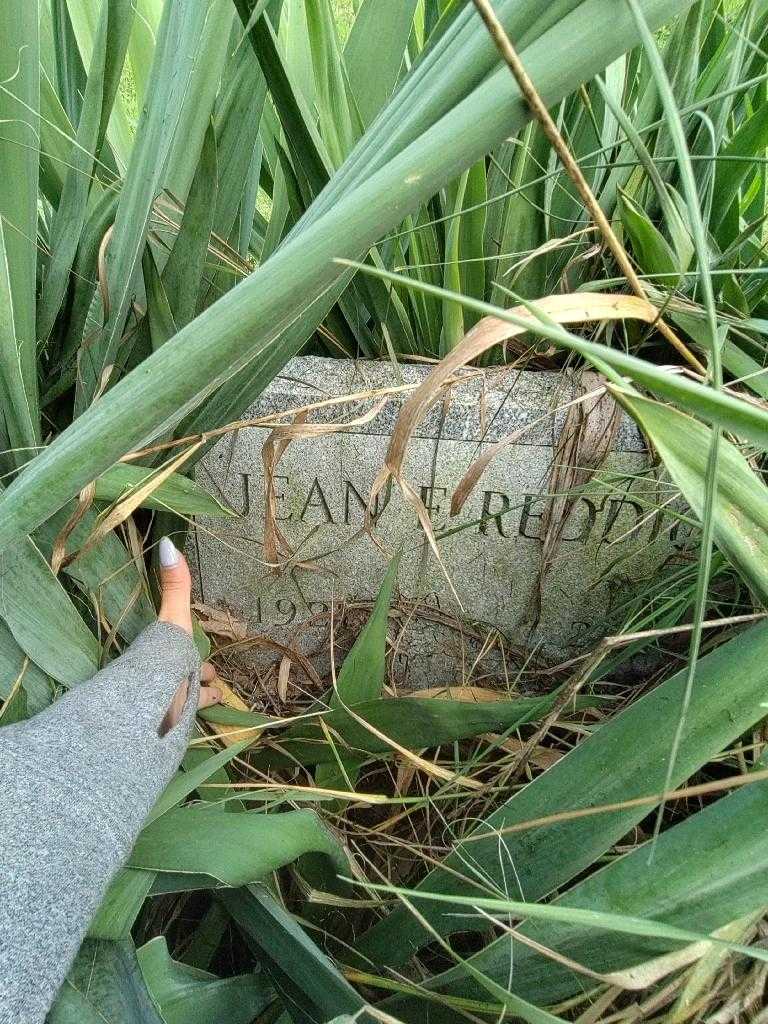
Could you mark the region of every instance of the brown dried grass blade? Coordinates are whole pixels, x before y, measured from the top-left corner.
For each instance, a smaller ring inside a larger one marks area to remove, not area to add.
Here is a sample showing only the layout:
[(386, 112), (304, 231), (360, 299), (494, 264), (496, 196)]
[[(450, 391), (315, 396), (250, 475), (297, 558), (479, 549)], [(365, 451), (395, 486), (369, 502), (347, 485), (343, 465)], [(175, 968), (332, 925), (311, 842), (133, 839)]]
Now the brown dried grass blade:
[(297, 413), (292, 424), (274, 428), (262, 446), (262, 461), (264, 473), (265, 501), (264, 534), (263, 544), (264, 560), (276, 575), (280, 575), (283, 557), (291, 559), (294, 554), (293, 548), (278, 527), (276, 515), (277, 499), (275, 483), (275, 476), (278, 465), (290, 442), (290, 438), (286, 437), (284, 432), (294, 425), (304, 423), (307, 413)]
[(53, 574), (57, 575), (60, 570), (68, 561), (66, 553), (66, 542), (86, 514), (93, 501), (96, 485), (94, 480), (80, 492), (76, 509), (64, 525), (55, 539), (52, 550), (51, 567)]
[(539, 417), (495, 443), (482, 455), (472, 463), (458, 484), (451, 499), (450, 515), (455, 516), (460, 512), (487, 468), (490, 464), (503, 450), (519, 441), (526, 433), (550, 419), (557, 412), (587, 401), (593, 397), (597, 397), (605, 393), (606, 388), (602, 387), (594, 391), (580, 396)]
[(408, 692), (405, 696), (419, 699), (428, 698), (452, 700), (474, 703), (494, 703), (508, 699), (507, 694), (499, 690), (475, 686), (445, 686), (443, 687), (434, 687)]
[[(217, 736), (226, 747), (247, 739), (255, 742), (260, 736), (263, 730), (259, 728), (247, 729), (237, 726), (209, 722), (208, 725), (213, 729)], [(217, 674), (212, 684), (221, 692), (220, 704), (225, 707), (247, 712), (251, 710), (242, 698), (234, 691), (230, 685)]]
[[(496, 345), (504, 344), (526, 332), (526, 328), (492, 317), (485, 317), (472, 328), (452, 352), (441, 361), (404, 404), (394, 428), (384, 463), (372, 485), (366, 511), (365, 529), (373, 536), (374, 516), (378, 496), (392, 479), (397, 483), (405, 499), (416, 512), (431, 548), (444, 572), (459, 607), (461, 603), (441, 558), (428, 512), (415, 489), (405, 479), (403, 465), (408, 445), (414, 432), (455, 372), (468, 364)], [(657, 309), (647, 299), (621, 294), (588, 293), (575, 293), (564, 295), (549, 295), (535, 302), (535, 309), (560, 324), (597, 322), (607, 320), (637, 319), (651, 324), (657, 321)], [(518, 306), (512, 312), (529, 323), (533, 332), (540, 321), (534, 312), (526, 306)]]
[[(441, 388), (457, 370), (467, 365), (494, 346), (505, 343), (525, 333), (526, 328), (492, 317), (484, 317), (473, 327), (451, 353), (440, 362), (404, 404), (395, 427), (385, 460), (388, 476), (400, 477), (407, 445), (416, 427), (420, 424)], [(564, 295), (550, 295), (535, 301), (535, 308), (559, 324), (588, 323), (609, 320), (635, 319), (650, 323), (656, 322), (657, 309), (647, 300), (624, 294), (586, 293), (575, 293)], [(530, 323), (530, 330), (535, 331), (541, 320), (526, 306), (519, 306), (512, 310), (515, 315)]]
[[(312, 786), (307, 786), (276, 780), (271, 782), (201, 783), (199, 789), (221, 789), (243, 791), (287, 793), (296, 793), (311, 797), (325, 798), (329, 797), (365, 805), (386, 804), (390, 802), (390, 797), (386, 794), (361, 793), (353, 790), (338, 790)], [(359, 906), (359, 901), (354, 905)]]
[(130, 491), (127, 497), (118, 502), (98, 523), (83, 545), (70, 559), (70, 563), (91, 549), (105, 536), (128, 518), (137, 508), (201, 446), (202, 441), (198, 441), (148, 478), (142, 485)]
[[(229, 650), (239, 647), (244, 647), (248, 649), (259, 648), (264, 648), (290, 660), (300, 668), (311, 683), (319, 689), (323, 688), (323, 683), (319, 675), (307, 657), (298, 649), (279, 642), (267, 636), (253, 635), (242, 635), (234, 638), (234, 642), (224, 649)], [(204, 621), (200, 623), (205, 633), (216, 633), (224, 636), (218, 622), (209, 628), (209, 621)], [(207, 607), (200, 605), (193, 605), (194, 609)]]
[[(534, 622), (539, 620), (545, 580), (560, 548), (565, 529), (576, 507), (580, 494), (603, 464), (612, 447), (622, 416), (622, 410), (611, 394), (600, 388), (589, 387), (603, 381), (599, 374), (585, 371), (581, 383), (585, 400), (570, 407), (556, 445), (549, 480), (550, 499), (546, 503), (542, 523), (541, 557)], [(589, 401), (588, 394), (599, 396)]]
[(277, 688), (278, 699), (284, 704), (287, 702), (288, 690), (291, 666), (293, 661), (286, 655), (281, 660), (278, 673)]
[[(291, 423), (275, 426), (262, 447), (262, 459), (264, 470), (265, 492), (265, 518), (263, 548), (265, 561), (276, 575), (280, 575), (286, 561), (295, 566), (322, 572), (322, 568), (310, 562), (294, 562), (295, 550), (277, 525), (276, 506), (275, 474), (279, 463), (291, 441), (329, 435), (367, 424), (378, 416), (389, 400), (389, 394), (380, 398), (371, 409), (354, 419), (338, 423), (307, 423), (308, 409), (303, 409), (296, 412)], [(344, 401), (355, 400), (357, 395), (345, 396)]]
[(363, 727), (398, 753), (401, 757), (429, 775), (469, 789), (481, 789), (483, 785), (474, 780), (454, 773), (419, 756), (379, 730), (368, 721), (356, 713), (351, 707), (344, 705), (343, 710)]
[(226, 609), (215, 608), (202, 602), (192, 603), (192, 609), (197, 615), (201, 627), (206, 634), (221, 637), (227, 640), (244, 641), (248, 635), (248, 629), (246, 623), (235, 618), (231, 612)]
[[(517, 276), (527, 266), (541, 256), (564, 247), (570, 243), (596, 230), (596, 226), (591, 225), (579, 229), (565, 236), (550, 239), (529, 252), (522, 258), (514, 263), (504, 271), (503, 277)], [(601, 247), (597, 246), (598, 252)]]
[[(121, 461), (130, 462), (173, 447), (179, 447), (202, 439), (206, 442), (218, 437), (250, 427), (260, 427), (272, 429), (290, 425), (284, 420), (289, 416), (294, 417), (301, 413), (307, 413), (335, 406), (341, 406), (372, 399), (380, 400), (413, 391), (418, 386), (415, 382), (384, 388), (369, 389), (340, 396), (333, 396), (314, 403), (262, 417), (236, 420), (201, 434), (188, 435), (138, 449), (123, 456)], [(342, 425), (347, 427), (355, 425), (349, 422)]]

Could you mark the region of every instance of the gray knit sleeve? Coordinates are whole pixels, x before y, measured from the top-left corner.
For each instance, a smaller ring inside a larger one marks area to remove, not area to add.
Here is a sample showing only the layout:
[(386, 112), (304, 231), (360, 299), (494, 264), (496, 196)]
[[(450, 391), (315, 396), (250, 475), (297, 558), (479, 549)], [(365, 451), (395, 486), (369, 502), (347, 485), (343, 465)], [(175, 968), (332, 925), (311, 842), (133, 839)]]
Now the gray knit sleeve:
[[(122, 656), (29, 721), (0, 729), (0, 1024), (35, 1024), (43, 1020), (67, 972), (114, 873), (126, 859), (148, 813), (177, 768), (186, 747), (199, 697), (200, 663), (192, 638), (179, 627), (159, 622), (145, 629)], [(179, 723), (162, 737), (159, 733), (162, 720), (181, 681), (189, 680), (188, 698)]]

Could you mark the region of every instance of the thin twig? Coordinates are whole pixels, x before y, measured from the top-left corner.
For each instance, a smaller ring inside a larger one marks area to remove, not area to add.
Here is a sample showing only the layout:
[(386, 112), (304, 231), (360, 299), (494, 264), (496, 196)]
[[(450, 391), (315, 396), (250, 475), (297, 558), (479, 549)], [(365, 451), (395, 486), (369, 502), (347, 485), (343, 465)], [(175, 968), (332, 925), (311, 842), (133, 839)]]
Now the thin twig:
[[(526, 71), (513, 45), (497, 17), (489, 0), (473, 0), (475, 5), (502, 57), (512, 73), (523, 96), (574, 184), (592, 219), (599, 229), (633, 292), (640, 298), (647, 299), (644, 288), (625, 250), (591, 189), (578, 164)], [(655, 324), (658, 330), (686, 361), (700, 373), (707, 375), (706, 368), (660, 316)]]
[(575, 698), (583, 686), (606, 657), (609, 649), (606, 643), (602, 643), (592, 654), (585, 664), (564, 684), (549, 713), (545, 717), (538, 728), (525, 744), (508, 771), (507, 775), (515, 775), (526, 765), (531, 755), (569, 702)]
[(476, 842), (534, 828), (549, 826), (564, 822), (606, 813), (618, 812), (637, 807), (652, 806), (677, 800), (690, 799), (764, 782), (768, 779), (768, 769), (763, 769), (743, 774), (730, 776), (713, 781), (611, 803), (563, 811), (521, 822), (501, 828), (482, 832), (478, 831), (462, 839), (462, 843)]

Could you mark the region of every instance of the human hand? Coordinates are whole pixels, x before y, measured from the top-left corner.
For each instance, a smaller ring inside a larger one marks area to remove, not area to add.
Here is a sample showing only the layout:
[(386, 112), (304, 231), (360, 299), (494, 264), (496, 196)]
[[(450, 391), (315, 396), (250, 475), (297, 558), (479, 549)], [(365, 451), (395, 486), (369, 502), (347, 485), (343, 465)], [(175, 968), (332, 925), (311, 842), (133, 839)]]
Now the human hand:
[[(161, 604), (157, 620), (179, 626), (191, 635), (193, 631), (191, 612), (191, 574), (186, 559), (168, 537), (162, 537), (159, 546)], [(221, 690), (209, 685), (216, 677), (215, 670), (209, 662), (204, 662), (201, 669), (201, 686), (198, 707), (203, 708), (216, 703), (221, 699)], [(160, 730), (163, 735), (177, 724), (185, 705), (187, 697), (187, 683), (185, 679), (179, 686), (164, 718)]]

